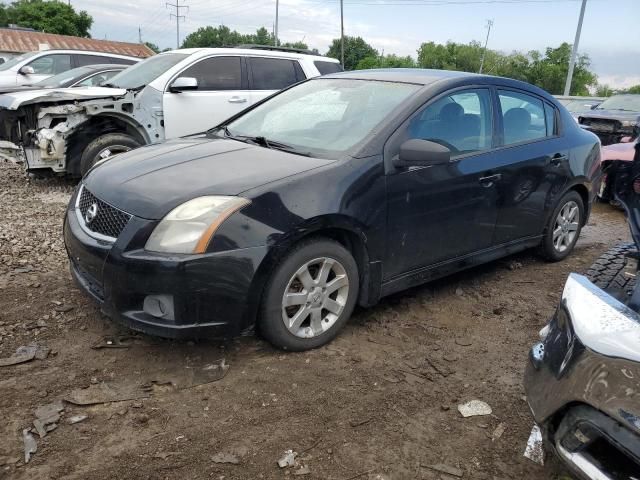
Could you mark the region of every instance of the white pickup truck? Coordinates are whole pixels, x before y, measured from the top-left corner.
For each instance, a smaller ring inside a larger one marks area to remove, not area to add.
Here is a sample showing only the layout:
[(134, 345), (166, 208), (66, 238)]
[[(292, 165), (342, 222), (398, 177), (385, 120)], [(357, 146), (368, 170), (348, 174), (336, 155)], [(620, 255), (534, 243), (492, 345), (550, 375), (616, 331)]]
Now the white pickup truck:
[(281, 89), (308, 78), (342, 70), (338, 60), (293, 50), (254, 48), (177, 49), (156, 55), (126, 69), (101, 87), (95, 87), (18, 92), (0, 96), (0, 155), (24, 162), (28, 172), (51, 171), (57, 174), (82, 175), (97, 161), (142, 145), (204, 131)]

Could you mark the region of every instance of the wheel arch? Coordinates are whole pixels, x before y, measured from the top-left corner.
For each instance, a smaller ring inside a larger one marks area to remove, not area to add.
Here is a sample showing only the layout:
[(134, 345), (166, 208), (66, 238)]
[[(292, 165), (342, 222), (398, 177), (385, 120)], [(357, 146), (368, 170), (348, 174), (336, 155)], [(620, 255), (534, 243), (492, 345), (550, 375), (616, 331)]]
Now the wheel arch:
[(263, 297), (266, 283), (280, 262), (287, 254), (293, 246), (313, 238), (327, 238), (338, 242), (352, 254), (357, 265), (360, 283), (358, 304), (366, 306), (376, 302), (380, 292), (381, 274), (377, 273), (379, 262), (371, 262), (370, 249), (367, 236), (356, 220), (342, 215), (329, 215), (308, 220), (298, 227), (291, 233), (282, 237), (274, 243), (256, 271), (249, 294), (249, 305), (248, 316), (245, 322), (246, 327), (256, 324), (259, 310)]
[(82, 154), (86, 147), (95, 139), (105, 134), (114, 133), (121, 133), (126, 134), (134, 138), (143, 145), (150, 143), (150, 140), (142, 126), (134, 120), (129, 117), (115, 113), (113, 114), (102, 114), (90, 117), (89, 119), (78, 126), (69, 137), (67, 141), (67, 173), (76, 176), (80, 175), (80, 166)]

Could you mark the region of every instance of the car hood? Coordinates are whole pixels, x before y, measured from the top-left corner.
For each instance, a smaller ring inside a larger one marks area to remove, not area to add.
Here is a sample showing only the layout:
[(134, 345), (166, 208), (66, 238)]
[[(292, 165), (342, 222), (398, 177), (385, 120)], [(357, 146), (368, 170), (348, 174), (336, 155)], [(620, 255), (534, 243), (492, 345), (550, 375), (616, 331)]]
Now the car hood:
[(41, 89), (17, 91), (4, 95), (0, 95), (0, 108), (11, 110), (15, 110), (22, 106), (35, 103), (52, 103), (64, 101), (85, 100), (99, 98), (116, 97), (125, 95), (127, 90), (123, 89), (101, 87), (69, 87), (71, 88), (47, 89)]
[(585, 118), (596, 119), (612, 119), (622, 121), (632, 121), (637, 120), (640, 116), (640, 112), (632, 112), (616, 110), (594, 110), (587, 113), (580, 114), (579, 117)]
[(195, 137), (186, 137), (144, 147), (117, 156), (102, 163), (91, 170), (83, 180), (84, 185), (99, 199), (135, 216), (154, 220), (161, 219), (171, 210), (182, 203), (196, 197), (206, 195), (236, 195), (259, 186), (332, 163), (333, 161), (302, 156), (265, 148), (229, 139), (213, 139), (202, 135)]
[(640, 140), (635, 141), (637, 142), (621, 143), (608, 145), (602, 147), (602, 155), (601, 160), (602, 162), (616, 160), (629, 161), (633, 161), (636, 153), (637, 144)]

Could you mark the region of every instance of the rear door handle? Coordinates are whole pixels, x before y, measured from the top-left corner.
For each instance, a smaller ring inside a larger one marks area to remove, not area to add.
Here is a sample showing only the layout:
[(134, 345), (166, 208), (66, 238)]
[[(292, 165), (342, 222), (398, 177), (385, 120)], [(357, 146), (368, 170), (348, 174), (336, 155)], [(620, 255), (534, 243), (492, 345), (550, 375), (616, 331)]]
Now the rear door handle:
[(568, 156), (565, 154), (556, 153), (550, 160), (551, 165), (555, 166), (559, 166), (560, 165), (562, 161), (568, 160)]
[(247, 98), (235, 96), (228, 99), (229, 104), (230, 103), (243, 103), (247, 102)]
[(502, 174), (495, 174), (488, 176), (479, 178), (479, 182), (485, 187), (489, 187), (493, 186), (493, 184), (502, 179)]

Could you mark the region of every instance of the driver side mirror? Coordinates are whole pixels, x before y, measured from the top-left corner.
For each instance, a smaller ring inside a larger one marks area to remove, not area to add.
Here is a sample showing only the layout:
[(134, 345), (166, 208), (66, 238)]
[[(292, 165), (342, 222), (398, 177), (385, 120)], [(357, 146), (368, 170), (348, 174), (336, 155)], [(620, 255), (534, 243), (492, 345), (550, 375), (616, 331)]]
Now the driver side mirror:
[(169, 87), (169, 91), (173, 93), (178, 93), (183, 91), (196, 90), (198, 89), (198, 79), (191, 77), (179, 77), (173, 81), (173, 82)]
[(18, 72), (23, 75), (31, 75), (35, 73), (35, 70), (30, 66), (24, 66), (20, 68)]
[(451, 151), (446, 147), (438, 143), (426, 140), (418, 139), (411, 139), (404, 142), (400, 147), (399, 155), (393, 161), (394, 166), (398, 167), (429, 166), (449, 163), (451, 158)]

